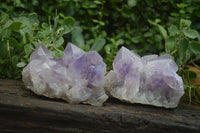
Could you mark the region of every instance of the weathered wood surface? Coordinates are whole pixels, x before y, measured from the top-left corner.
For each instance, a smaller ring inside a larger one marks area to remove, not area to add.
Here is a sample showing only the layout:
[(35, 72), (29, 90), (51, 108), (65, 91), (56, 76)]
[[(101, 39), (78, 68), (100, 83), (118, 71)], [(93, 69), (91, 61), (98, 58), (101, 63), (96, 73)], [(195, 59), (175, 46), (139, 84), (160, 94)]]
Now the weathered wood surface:
[(109, 132), (118, 133), (132, 132), (147, 133), (184, 133), (182, 132), (200, 133), (200, 108), (196, 106), (193, 106), (181, 103), (176, 109), (167, 109), (148, 106), (136, 104), (126, 104), (116, 100), (111, 100), (107, 101), (103, 107), (96, 107), (88, 105), (71, 105), (61, 100), (53, 99), (49, 99), (42, 96), (38, 96), (28, 90), (26, 90), (22, 82), (18, 81), (6, 80), (0, 80), (0, 133), (9, 132), (22, 132), (26, 133), (35, 132), (52, 132), (56, 133), (61, 132), (96, 133), (100, 132), (111, 133)]

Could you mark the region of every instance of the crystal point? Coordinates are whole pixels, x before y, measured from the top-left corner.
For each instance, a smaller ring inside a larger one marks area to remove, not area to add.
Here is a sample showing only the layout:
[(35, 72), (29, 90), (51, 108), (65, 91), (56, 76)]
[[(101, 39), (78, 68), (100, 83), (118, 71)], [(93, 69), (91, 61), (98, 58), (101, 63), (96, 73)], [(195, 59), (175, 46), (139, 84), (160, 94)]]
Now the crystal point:
[(85, 52), (81, 49), (77, 47), (71, 43), (68, 43), (65, 49), (62, 59), (63, 59), (63, 63), (66, 65), (68, 65), (74, 60), (75, 60), (84, 54)]
[(30, 56), (31, 60), (39, 59), (40, 60), (42, 58), (53, 58), (52, 53), (51, 55), (50, 51), (47, 51), (49, 50), (42, 45), (39, 45), (31, 55), (31, 58)]

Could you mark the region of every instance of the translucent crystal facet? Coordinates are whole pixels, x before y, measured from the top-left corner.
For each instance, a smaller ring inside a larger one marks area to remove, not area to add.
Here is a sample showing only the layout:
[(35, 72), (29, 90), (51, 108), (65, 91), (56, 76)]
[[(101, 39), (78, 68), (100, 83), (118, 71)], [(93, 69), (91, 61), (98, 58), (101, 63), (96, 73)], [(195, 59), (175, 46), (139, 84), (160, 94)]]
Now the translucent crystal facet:
[(113, 70), (107, 74), (106, 79), (105, 87), (108, 93), (112, 96), (124, 101), (127, 101), (133, 103), (138, 103), (147, 104), (164, 107), (169, 108), (173, 108), (177, 106), (181, 97), (184, 93), (183, 84), (182, 78), (175, 73), (178, 69), (176, 64), (169, 54), (161, 55), (163, 56), (151, 55), (141, 57), (124, 47), (122, 47), (119, 51), (113, 63)]
[(54, 59), (50, 52), (43, 46), (39, 45), (32, 54), (30, 63), (24, 68), (22, 74), (23, 80), (27, 88), (31, 89), (34, 92), (39, 95), (43, 95), (47, 97), (54, 98), (60, 98), (65, 100), (70, 103), (84, 103), (93, 105), (97, 106), (101, 106), (104, 101), (108, 98), (103, 88), (104, 82), (104, 75), (106, 71), (106, 66), (101, 57), (97, 52), (91, 51), (87, 53), (83, 51), (79, 48), (70, 43), (69, 42), (64, 52), (63, 58), (58, 59)]

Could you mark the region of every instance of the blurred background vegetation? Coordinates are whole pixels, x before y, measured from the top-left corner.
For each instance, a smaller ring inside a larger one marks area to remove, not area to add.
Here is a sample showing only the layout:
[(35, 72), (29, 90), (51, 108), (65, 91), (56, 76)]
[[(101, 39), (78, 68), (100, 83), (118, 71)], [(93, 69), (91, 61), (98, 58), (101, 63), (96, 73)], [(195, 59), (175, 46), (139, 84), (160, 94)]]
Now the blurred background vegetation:
[(120, 47), (124, 46), (134, 51), (140, 55), (170, 53), (180, 68), (178, 72), (182, 77), (185, 84), (185, 96), (189, 103), (200, 104), (200, 77), (199, 73), (200, 59), (200, 1), (198, 0), (92, 0), (50, 0), (46, 1), (36, 0), (1, 0), (0, 11), (0, 78), (20, 79), (22, 70), (29, 61), (30, 53), (41, 43), (50, 50), (55, 57), (61, 57), (67, 42), (71, 42), (86, 51), (91, 50), (95, 50), (100, 53), (107, 65), (108, 71), (112, 69), (112, 62)]

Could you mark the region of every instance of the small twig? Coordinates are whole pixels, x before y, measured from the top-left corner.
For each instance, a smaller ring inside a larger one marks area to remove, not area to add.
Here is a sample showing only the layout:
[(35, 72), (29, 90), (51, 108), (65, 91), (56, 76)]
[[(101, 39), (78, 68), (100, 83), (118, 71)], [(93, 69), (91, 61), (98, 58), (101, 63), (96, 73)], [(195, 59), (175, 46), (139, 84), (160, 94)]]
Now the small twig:
[(62, 51), (58, 49), (54, 46), (52, 45), (48, 45), (51, 47), (55, 49), (56, 51), (61, 52), (62, 52)]
[(11, 60), (10, 49), (9, 44), (9, 40), (7, 40), (7, 48), (8, 56), (11, 63), (12, 61)]

